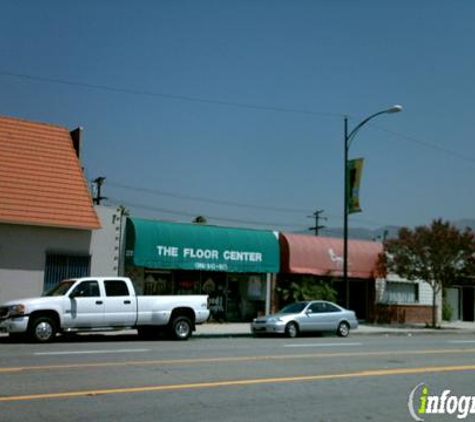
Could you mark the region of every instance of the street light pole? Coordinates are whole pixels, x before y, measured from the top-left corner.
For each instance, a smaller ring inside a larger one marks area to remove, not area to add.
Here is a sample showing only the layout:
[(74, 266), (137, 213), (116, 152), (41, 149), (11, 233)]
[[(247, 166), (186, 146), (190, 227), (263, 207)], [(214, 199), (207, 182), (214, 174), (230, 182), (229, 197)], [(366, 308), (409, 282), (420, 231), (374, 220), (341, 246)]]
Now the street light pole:
[(344, 116), (344, 137), (345, 141), (344, 148), (344, 230), (343, 237), (344, 235), (343, 252), (343, 280), (345, 291), (346, 308), (349, 309), (349, 292), (348, 269), (348, 195), (349, 191), (348, 170), (349, 137), (348, 136), (348, 116)]
[(343, 248), (343, 282), (346, 293), (346, 307), (348, 310), (350, 306), (349, 301), (349, 291), (348, 268), (348, 217), (349, 213), (348, 206), (349, 193), (348, 160), (349, 149), (356, 134), (364, 125), (374, 118), (380, 115), (394, 113), (402, 111), (402, 107), (399, 105), (395, 105), (387, 109), (378, 112), (361, 121), (349, 134), (348, 131), (348, 116), (344, 116), (344, 220), (343, 235), (344, 239)]

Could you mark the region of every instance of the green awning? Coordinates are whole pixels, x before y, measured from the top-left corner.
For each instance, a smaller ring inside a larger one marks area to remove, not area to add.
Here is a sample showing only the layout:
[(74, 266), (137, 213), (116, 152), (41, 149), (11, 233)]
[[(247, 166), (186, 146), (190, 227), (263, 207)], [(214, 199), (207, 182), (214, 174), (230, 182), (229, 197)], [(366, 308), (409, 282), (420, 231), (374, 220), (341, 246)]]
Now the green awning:
[(127, 222), (126, 247), (126, 265), (140, 267), (170, 269), (257, 273), (278, 273), (280, 261), (278, 236), (272, 231), (257, 230), (212, 226), (195, 224), (182, 224), (134, 218), (128, 218)]

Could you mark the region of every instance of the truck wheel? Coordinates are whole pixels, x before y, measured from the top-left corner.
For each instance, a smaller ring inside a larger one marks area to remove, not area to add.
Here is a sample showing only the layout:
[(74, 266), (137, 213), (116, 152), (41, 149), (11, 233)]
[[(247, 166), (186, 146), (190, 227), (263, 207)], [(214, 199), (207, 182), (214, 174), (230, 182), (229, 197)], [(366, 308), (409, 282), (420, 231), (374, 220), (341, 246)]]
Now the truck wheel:
[(192, 332), (192, 325), (190, 320), (187, 317), (181, 316), (174, 319), (171, 324), (171, 333), (174, 338), (178, 340), (187, 340), (191, 336)]
[(38, 317), (31, 322), (29, 326), (28, 333), (31, 340), (35, 342), (44, 343), (52, 341), (55, 337), (57, 332), (56, 324), (51, 318), (47, 317)]

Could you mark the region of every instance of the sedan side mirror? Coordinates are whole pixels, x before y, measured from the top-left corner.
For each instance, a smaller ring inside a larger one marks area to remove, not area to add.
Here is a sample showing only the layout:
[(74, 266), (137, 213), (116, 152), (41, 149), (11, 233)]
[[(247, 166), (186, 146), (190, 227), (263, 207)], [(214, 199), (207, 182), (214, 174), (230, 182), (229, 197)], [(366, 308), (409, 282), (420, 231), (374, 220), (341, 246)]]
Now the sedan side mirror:
[(313, 313), (314, 312), (310, 309), (308, 309), (305, 311), (306, 312), (304, 313), (308, 315)]

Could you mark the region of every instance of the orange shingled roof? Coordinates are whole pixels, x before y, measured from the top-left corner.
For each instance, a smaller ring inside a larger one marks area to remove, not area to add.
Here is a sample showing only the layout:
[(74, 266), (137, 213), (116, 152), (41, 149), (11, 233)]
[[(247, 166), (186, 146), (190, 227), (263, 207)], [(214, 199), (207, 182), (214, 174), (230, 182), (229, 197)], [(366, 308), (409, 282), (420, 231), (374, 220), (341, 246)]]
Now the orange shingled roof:
[(68, 129), (64, 127), (0, 116), (0, 222), (6, 223), (49, 226), (90, 230), (100, 228), (100, 224), (92, 203), (91, 197)]

